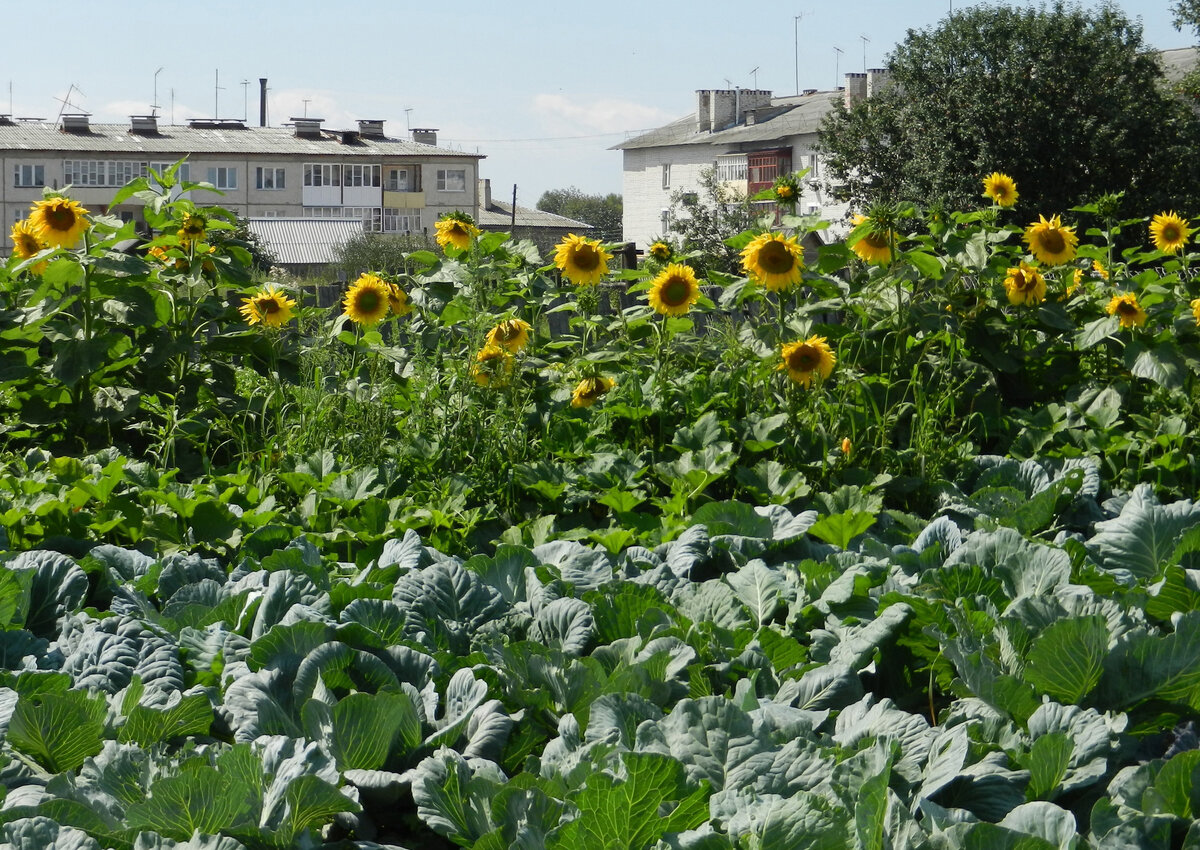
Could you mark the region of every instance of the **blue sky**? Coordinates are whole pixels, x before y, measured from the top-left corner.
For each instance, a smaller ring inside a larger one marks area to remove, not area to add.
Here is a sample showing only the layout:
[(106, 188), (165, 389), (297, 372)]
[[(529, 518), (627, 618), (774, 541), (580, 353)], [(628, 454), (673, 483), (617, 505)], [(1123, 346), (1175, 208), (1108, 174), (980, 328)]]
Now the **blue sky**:
[[(581, 8), (557, 1), (409, 3), (387, 0), (332, 3), (313, 0), (214, 0), (188, 5), (132, 0), (101, 5), (91, 0), (58, 0), (37, 37), (8, 36), (0, 63), (0, 112), (55, 119), (72, 83), (71, 111), (90, 111), (94, 121), (125, 121), (129, 115), (147, 113), (154, 98), (156, 70), (159, 114), (180, 123), (191, 117), (258, 118), (258, 78), (268, 77), (270, 123), (305, 114), (326, 119), (326, 126), (352, 126), (355, 118), (385, 118), (389, 132), (414, 127), (439, 128), (439, 144), (487, 155), (480, 168), (501, 198), (518, 186), (518, 203), (532, 206), (544, 190), (574, 185), (590, 193), (621, 192), (621, 155), (609, 146), (692, 111), (696, 88), (756, 87), (794, 94), (798, 70), (800, 88), (832, 89), (841, 73), (864, 69), (879, 66), (909, 28), (927, 29), (951, 11), (978, 4), (959, 0), (858, 0), (746, 4), (700, 0), (649, 2), (611, 0)], [(1116, 5), (1142, 23), (1147, 43), (1159, 49), (1192, 45), (1195, 36), (1171, 27), (1170, 0), (1123, 0)]]

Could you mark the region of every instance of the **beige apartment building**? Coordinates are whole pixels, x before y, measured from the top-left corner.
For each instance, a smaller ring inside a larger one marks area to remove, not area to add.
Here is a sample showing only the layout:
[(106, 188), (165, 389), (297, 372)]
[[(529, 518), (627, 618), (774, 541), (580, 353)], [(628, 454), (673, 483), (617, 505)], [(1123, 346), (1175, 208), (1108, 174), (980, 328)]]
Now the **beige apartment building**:
[(134, 116), (128, 124), (92, 124), (87, 115), (65, 115), (55, 122), (0, 118), (0, 256), (11, 252), (10, 225), (28, 215), (32, 203), (42, 197), (43, 187), (65, 189), (91, 211), (106, 211), (128, 220), (140, 220), (140, 203), (131, 199), (109, 210), (115, 192), (134, 178), (187, 158), (178, 176), (186, 180), (211, 183), (223, 193), (194, 192), (196, 202), (223, 206), (246, 218), (319, 218), (360, 220), (366, 230), (395, 233), (432, 233), (438, 216), (453, 210), (478, 214), (479, 162), (484, 156), (436, 147), (436, 130), (413, 129), (409, 138), (389, 138), (381, 120), (359, 120), (354, 129), (327, 129), (318, 118), (294, 119), (285, 127), (250, 126), (239, 120), (197, 119), (185, 125), (165, 125), (154, 116)]

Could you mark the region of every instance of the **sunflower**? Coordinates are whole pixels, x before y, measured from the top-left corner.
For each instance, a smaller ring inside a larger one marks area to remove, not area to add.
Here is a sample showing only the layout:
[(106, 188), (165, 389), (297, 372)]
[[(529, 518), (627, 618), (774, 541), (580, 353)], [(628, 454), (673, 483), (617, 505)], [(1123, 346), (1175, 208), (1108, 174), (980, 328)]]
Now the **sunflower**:
[(476, 354), (476, 362), (472, 368), (472, 376), (478, 385), (486, 387), (503, 387), (507, 385), (514, 371), (514, 359), (511, 353), (499, 345), (487, 344)]
[(202, 215), (198, 213), (192, 213), (184, 219), (177, 233), (178, 238), (185, 243), (196, 242), (203, 239), (206, 233), (207, 225), (207, 219)]
[(590, 407), (605, 394), (616, 386), (616, 380), (600, 376), (582, 379), (572, 392), (571, 406), (575, 408)]
[(1018, 267), (1011, 267), (1007, 269), (1007, 274), (1004, 284), (1008, 299), (1011, 305), (1036, 305), (1045, 300), (1046, 286), (1044, 278), (1037, 268), (1021, 261)]
[(783, 345), (781, 351), (782, 363), (776, 367), (778, 371), (786, 369), (790, 380), (807, 388), (811, 385), (816, 374), (822, 379), (828, 379), (836, 363), (836, 357), (829, 346), (825, 337), (814, 335), (804, 341)]
[(1019, 197), (1014, 180), (1007, 175), (998, 172), (994, 172), (983, 180), (984, 190), (983, 195), (991, 200), (1000, 207), (1007, 208), (1012, 207)]
[(673, 253), (670, 244), (662, 240), (658, 240), (651, 244), (648, 250), (648, 254), (654, 259), (660, 262), (665, 262), (669, 261)]
[(406, 292), (396, 283), (388, 282), (388, 298), (389, 306), (393, 314), (397, 316), (406, 315), (411, 312), (413, 308), (410, 303)]
[(687, 265), (671, 263), (652, 282), (648, 295), (649, 304), (657, 312), (665, 316), (684, 316), (700, 296), (700, 289), (693, 269)]
[(50, 197), (33, 203), (28, 220), (38, 240), (48, 247), (73, 248), (89, 225), (85, 217), (88, 211), (76, 201), (63, 197)]
[[(866, 262), (883, 264), (889, 262), (891, 258), (890, 233), (885, 230), (870, 230), (850, 247), (859, 258)], [(852, 224), (856, 227), (872, 220), (860, 214), (853, 217)]]
[(1123, 293), (1112, 298), (1106, 308), (1106, 314), (1118, 316), (1120, 327), (1126, 329), (1144, 325), (1148, 314), (1140, 307), (1135, 293)]
[(795, 237), (786, 237), (777, 233), (764, 233), (754, 238), (741, 253), (743, 268), (747, 275), (772, 291), (784, 291), (801, 281), (803, 269), (803, 250)]
[(608, 272), (607, 262), (611, 257), (598, 240), (589, 240), (570, 233), (556, 248), (554, 262), (568, 280), (577, 285), (596, 285)]
[(1187, 221), (1172, 212), (1167, 212), (1156, 215), (1149, 226), (1149, 232), (1154, 246), (1163, 253), (1172, 254), (1178, 253), (1186, 244), (1189, 237), (1194, 231), (1188, 227)]
[(249, 297), (243, 299), (243, 304), (239, 309), (249, 325), (262, 324), (271, 328), (278, 328), (291, 320), (296, 302), (278, 289), (273, 283)]
[(1190, 301), (1190, 306), (1197, 325), (1200, 325), (1200, 298)]
[(498, 346), (514, 354), (520, 351), (528, 344), (531, 325), (522, 319), (512, 319), (501, 322), (490, 330), (485, 341), (489, 345)]
[(391, 308), (389, 284), (377, 276), (369, 273), (363, 273), (348, 290), (344, 300), (344, 315), (359, 325), (373, 325), (385, 318)]
[(1075, 257), (1078, 240), (1073, 227), (1062, 225), (1059, 214), (1048, 220), (1039, 214), (1039, 222), (1032, 223), (1025, 229), (1024, 240), (1029, 246), (1030, 252), (1044, 265), (1057, 265), (1071, 261)]
[(1064, 296), (1058, 300), (1070, 299), (1081, 287), (1083, 282), (1083, 271), (1080, 269), (1075, 269), (1072, 276), (1072, 283), (1067, 286)]
[(787, 174), (777, 178), (773, 186), (773, 191), (776, 202), (793, 208), (800, 196), (800, 187), (795, 174)]
[(479, 230), (471, 221), (449, 216), (441, 219), (435, 223), (437, 244), (444, 249), (451, 245), (461, 251), (469, 250), (472, 238), (480, 234)]
[[(27, 259), (35, 256), (47, 247), (39, 240), (31, 223), (27, 219), (14, 223), (11, 230), (11, 240), (13, 244), (13, 255), (22, 259)], [(45, 270), (48, 264), (45, 260), (32, 265), (29, 270), (35, 275), (40, 276)]]

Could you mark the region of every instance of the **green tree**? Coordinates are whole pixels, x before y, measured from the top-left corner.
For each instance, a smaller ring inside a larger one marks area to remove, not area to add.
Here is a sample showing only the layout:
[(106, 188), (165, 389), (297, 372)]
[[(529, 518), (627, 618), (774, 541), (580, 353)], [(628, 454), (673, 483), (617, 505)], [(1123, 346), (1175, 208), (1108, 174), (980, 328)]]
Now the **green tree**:
[(409, 266), (406, 256), (413, 251), (433, 248), (433, 243), (423, 234), (387, 234), (365, 231), (349, 240), (336, 250), (337, 260), (335, 266), (351, 279), (365, 271), (376, 271), (399, 273), (407, 271)]
[(825, 117), (819, 139), (831, 173), (845, 196), (857, 203), (903, 200), (968, 207), (981, 204), (981, 178), (996, 170), (1017, 180), (1021, 209), (1052, 214), (1115, 190), (1124, 190), (1129, 214), (1146, 214), (1170, 207), (1195, 210), (1200, 200), (1200, 168), (1192, 151), (1200, 140), (1200, 123), (1189, 106), (1166, 89), (1156, 54), (1143, 43), (1142, 29), (1110, 3), (1091, 11), (1059, 2), (1038, 9), (980, 6), (957, 11), (932, 29), (910, 30), (887, 63), (895, 85), (849, 109), (840, 104)]
[(694, 252), (699, 254), (688, 262), (701, 274), (714, 270), (736, 275), (741, 274), (741, 261), (740, 250), (729, 245), (725, 240), (758, 224), (758, 214), (744, 194), (736, 192), (717, 179), (715, 167), (701, 169), (699, 176), (700, 192), (678, 190), (672, 193), (668, 216), (670, 233), (677, 235), (685, 253)]
[(562, 216), (591, 225), (594, 230), (588, 236), (608, 242), (620, 241), (622, 237), (623, 204), (621, 195), (613, 193), (606, 195), (588, 194), (575, 187), (546, 191), (537, 202), (536, 209)]

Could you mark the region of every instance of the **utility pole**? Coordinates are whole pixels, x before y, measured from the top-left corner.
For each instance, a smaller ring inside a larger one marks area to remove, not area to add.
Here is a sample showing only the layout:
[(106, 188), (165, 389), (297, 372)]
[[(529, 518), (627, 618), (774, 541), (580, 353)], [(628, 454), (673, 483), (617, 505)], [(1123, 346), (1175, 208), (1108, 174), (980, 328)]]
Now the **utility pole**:
[(803, 16), (803, 13), (794, 16), (794, 53), (795, 75), (795, 92), (798, 97), (800, 92), (798, 66), (798, 26), (799, 22)]

